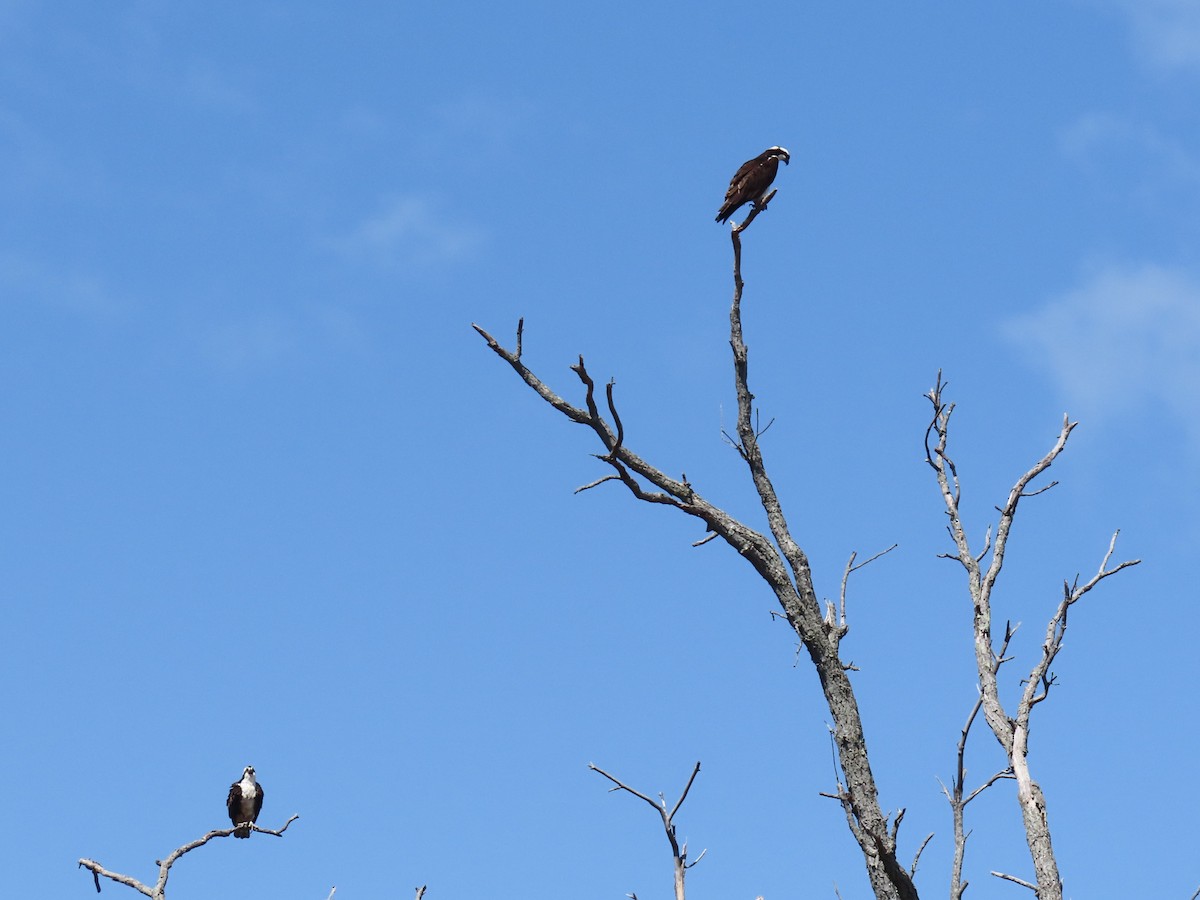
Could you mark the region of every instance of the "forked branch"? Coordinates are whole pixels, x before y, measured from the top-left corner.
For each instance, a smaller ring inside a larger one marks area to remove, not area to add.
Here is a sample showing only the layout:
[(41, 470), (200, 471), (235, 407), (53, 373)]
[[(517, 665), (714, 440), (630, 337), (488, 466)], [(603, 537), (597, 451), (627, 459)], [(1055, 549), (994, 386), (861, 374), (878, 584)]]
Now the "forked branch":
[(828, 603), (825, 619), (826, 627), (831, 633), (836, 634), (838, 641), (848, 633), (849, 629), (846, 613), (846, 607), (847, 589), (850, 575), (866, 566), (897, 548), (899, 544), (893, 544), (886, 549), (875, 554), (863, 562), (856, 564), (857, 551), (852, 552), (844, 570), (840, 588), (839, 603), (836, 628), (833, 627), (834, 614), (832, 604)]
[(702, 851), (696, 859), (688, 862), (686, 841), (681, 847), (677, 841), (674, 817), (684, 802), (700, 769), (701, 762), (697, 761), (679, 798), (668, 812), (665, 796), (660, 793), (658, 802), (626, 784), (614, 776), (589, 762), (589, 768), (611, 781), (615, 786), (612, 790), (625, 790), (649, 804), (660, 816), (664, 829), (672, 850), (675, 900), (685, 900), (685, 871), (698, 863), (706, 851)]
[[(1049, 622), (1040, 658), (1033, 666), (1015, 710), (1009, 715), (999, 699), (997, 674), (1013, 631), (1008, 627), (999, 653), (994, 648), (991, 626), (993, 590), (1003, 566), (1008, 541), (1020, 501), (1047, 491), (1055, 482), (1031, 490), (1031, 484), (1062, 454), (1076, 425), (1065, 414), (1058, 435), (1050, 449), (1015, 482), (1003, 506), (997, 507), (1000, 516), (994, 531), (989, 527), (982, 552), (973, 552), (960, 514), (961, 494), (958, 471), (948, 453), (950, 419), (954, 406), (942, 397), (946, 385), (939, 370), (934, 388), (926, 395), (932, 406), (932, 418), (925, 437), (926, 461), (934, 471), (948, 519), (948, 529), (957, 551), (950, 557), (957, 559), (966, 573), (973, 610), (974, 646), (980, 686), (979, 705), (991, 730), (1008, 757), (1011, 768), (992, 778), (1013, 777), (1017, 783), (1017, 796), (1036, 879), (1036, 886), (1010, 875), (997, 875), (1035, 889), (1040, 900), (1062, 900), (1062, 886), (1051, 844), (1045, 796), (1031, 774), (1028, 757), (1029, 721), (1031, 709), (1047, 697), (1054, 680), (1050, 667), (1061, 648), (1069, 608), (1105, 578), (1140, 562), (1134, 559), (1109, 567), (1117, 535), (1113, 535), (1097, 574), (1085, 584), (1064, 584), (1063, 597)], [(966, 737), (965, 729), (960, 747), (959, 775), (951, 802), (956, 818), (956, 860), (951, 897), (959, 898), (966, 885), (961, 880), (961, 856), (966, 837), (961, 828), (962, 794), (962, 750)], [(982, 567), (990, 549), (990, 563)]]
[[(952, 866), (950, 900), (960, 900), (969, 884), (962, 876), (964, 866), (966, 842), (970, 832), (965, 831), (965, 808), (969, 803), (997, 781), (1006, 778), (1014, 778), (1011, 766), (993, 775), (969, 794), (965, 794), (965, 750), (971, 728), (983, 704), (982, 693), (976, 700), (961, 731), (957, 746), (956, 767), (952, 791), (942, 784), (942, 789), (952, 807), (954, 850)], [(1010, 624), (1006, 624), (1005, 636), (1000, 650), (994, 659), (993, 672), (997, 671), (1002, 664), (1009, 659), (1005, 653), (1016, 631)]]

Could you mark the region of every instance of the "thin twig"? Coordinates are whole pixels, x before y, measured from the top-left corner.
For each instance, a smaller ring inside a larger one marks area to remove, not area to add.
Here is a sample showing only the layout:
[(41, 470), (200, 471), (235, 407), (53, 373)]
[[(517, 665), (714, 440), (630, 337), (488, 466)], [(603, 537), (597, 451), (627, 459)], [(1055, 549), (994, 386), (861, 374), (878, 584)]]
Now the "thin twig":
[(883, 556), (897, 548), (899, 544), (895, 543), (884, 550), (877, 553), (863, 562), (855, 565), (855, 560), (857, 556), (857, 551), (853, 551), (847, 563), (842, 577), (840, 593), (839, 624), (841, 631), (840, 637), (848, 632), (846, 613), (846, 603), (848, 579), (851, 574)]
[(590, 483), (581, 486), (575, 489), (573, 493), (578, 494), (582, 492), (593, 488), (608, 481), (619, 480), (619, 476), (615, 474), (610, 473)]
[(668, 816), (669, 819), (673, 817), (682, 805), (688, 794), (694, 781), (700, 770), (700, 761), (697, 762), (679, 799), (674, 806)]
[(991, 871), (991, 875), (1017, 884), (1027, 888), (1037, 893), (1038, 889), (1036, 885), (1012, 875), (995, 871)]
[(934, 832), (930, 832), (927, 836), (918, 849), (914, 857), (912, 865), (910, 869), (910, 875), (915, 878), (916, 873), (921, 855), (934, 836)]

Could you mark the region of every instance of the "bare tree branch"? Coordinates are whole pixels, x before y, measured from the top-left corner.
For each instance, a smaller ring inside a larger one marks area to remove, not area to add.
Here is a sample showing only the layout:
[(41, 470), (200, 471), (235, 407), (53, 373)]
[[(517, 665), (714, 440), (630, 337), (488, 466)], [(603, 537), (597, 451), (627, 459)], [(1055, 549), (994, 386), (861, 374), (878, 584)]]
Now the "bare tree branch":
[(422, 900), (423, 897), (426, 891), (427, 886), (425, 885), (416, 888), (415, 900)]
[(737, 235), (747, 229), (760, 212), (765, 211), (769, 203), (777, 193), (777, 189), (772, 189), (765, 197), (753, 203), (751, 212), (740, 225), (735, 224), (732, 229), (732, 234)]
[[(1021, 710), (1027, 719), (1029, 710), (1046, 696), (1053, 677), (1048, 670), (1061, 648), (1067, 625), (1067, 616), (1069, 608), (1104, 579), (1126, 568), (1139, 564), (1141, 560), (1127, 560), (1111, 568), (1107, 568), (1120, 530), (1113, 534), (1107, 551), (1096, 574), (1085, 585), (1078, 585), (1078, 577), (1073, 585), (1064, 582), (1062, 599), (1048, 625), (1041, 658), (1031, 671), (1018, 711), (1018, 725), (1021, 725)], [(1034, 692), (1039, 684), (1042, 688), (1041, 695)]]
[(608, 455), (611, 459), (620, 449), (624, 440), (624, 430), (616, 408), (614, 403), (613, 392), (615, 381), (610, 379), (606, 386), (606, 397), (608, 408), (615, 424), (617, 429), (617, 434), (615, 442)]
[(700, 770), (701, 762), (697, 761), (678, 800), (668, 812), (665, 797), (660, 794), (660, 800), (656, 802), (644, 794), (629, 786), (614, 776), (589, 762), (589, 768), (611, 781), (615, 786), (612, 790), (623, 790), (630, 793), (648, 803), (660, 815), (666, 835), (671, 845), (674, 868), (674, 884), (675, 900), (685, 900), (685, 871), (699, 862), (706, 852), (705, 850), (692, 862), (688, 863), (686, 842), (681, 849), (677, 841), (675, 825), (673, 819), (687, 797), (693, 783)]
[(916, 873), (921, 855), (935, 834), (931, 832), (926, 837), (917, 850), (914, 856), (913, 862), (910, 868), (910, 876), (915, 878)]
[(614, 474), (608, 474), (594, 481), (576, 488), (574, 493), (578, 494), (590, 489), (594, 488), (603, 483), (613, 480), (619, 480), (619, 476)]
[(105, 869), (97, 862), (82, 857), (78, 863), (79, 867), (86, 868), (92, 872), (97, 893), (101, 891), (99, 878), (104, 877), (132, 888), (149, 897), (155, 897), (154, 891), (133, 877), (117, 873), (111, 872)]
[(679, 799), (671, 810), (668, 816), (668, 820), (672, 819), (684, 802), (700, 769), (700, 762), (698, 760)]
[(1039, 893), (1039, 889), (1037, 885), (1011, 875), (995, 871), (992, 871), (990, 874), (998, 878), (1012, 882), (1027, 888), (1035, 892), (1035, 895)]
[[(156, 884), (151, 888), (133, 877), (109, 871), (96, 861), (84, 858), (79, 859), (78, 866), (92, 871), (97, 893), (100, 889), (99, 877), (103, 877), (128, 886), (155, 900), (162, 900), (165, 896), (165, 890), (170, 870), (174, 863), (185, 854), (206, 844), (213, 839), (232, 836), (236, 828), (214, 830), (172, 851), (163, 861), (156, 860), (155, 864), (160, 868)], [(280, 837), (299, 816), (293, 815), (277, 830), (271, 830), (252, 825), (253, 831)]]
[(899, 544), (895, 543), (884, 550), (877, 553), (863, 562), (855, 565), (855, 560), (857, 556), (857, 551), (853, 551), (846, 565), (841, 582), (838, 625), (839, 637), (844, 637), (849, 629), (846, 616), (846, 604), (847, 588), (849, 577), (852, 573), (862, 568), (897, 548)]

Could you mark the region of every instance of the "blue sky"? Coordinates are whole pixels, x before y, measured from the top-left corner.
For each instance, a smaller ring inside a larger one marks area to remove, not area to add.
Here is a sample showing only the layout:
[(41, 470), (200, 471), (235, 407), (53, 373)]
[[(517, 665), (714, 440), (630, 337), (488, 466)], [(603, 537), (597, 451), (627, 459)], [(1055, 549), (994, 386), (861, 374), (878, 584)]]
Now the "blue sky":
[[(734, 168), (772, 143), (792, 150), (776, 201), (745, 237), (745, 318), (753, 389), (772, 426), (763, 449), (824, 597), (834, 597), (847, 556), (900, 547), (853, 577), (846, 642), (885, 808), (906, 807), (902, 857), (933, 831), (917, 880), (928, 897), (947, 891), (951, 820), (935, 778), (950, 778), (956, 737), (975, 697), (968, 596), (949, 550), (939, 498), (920, 446), (937, 369), (950, 380), (966, 522), (978, 541), (1012, 481), (1053, 444), (1065, 409), (1082, 422), (1052, 473), (1062, 484), (1021, 508), (995, 615), (1024, 623), (1003, 676), (1010, 700), (1033, 659), (1063, 579), (1093, 572), (1118, 527), (1117, 557), (1145, 560), (1089, 595), (1072, 616), (1053, 694), (1035, 713), (1030, 764), (1045, 789), (1068, 897), (1187, 897), (1200, 883), (1192, 835), (1177, 813), (1196, 806), (1196, 499), (1200, 477), (1200, 2), (1164, 0), (982, 4), (566, 4), (39, 3), (0, 1), (0, 346), (5, 723), (0, 762), (8, 776), (11, 894), (91, 895), (79, 856), (149, 880), (156, 857), (224, 822), (224, 790), (252, 762), (266, 787), (265, 825), (302, 815), (284, 838), (212, 844), (176, 865), (168, 896), (403, 897), (428, 882), (428, 897), (668, 897), (670, 861), (657, 819), (585, 768), (592, 761), (647, 792), (676, 796), (696, 759), (704, 765), (678, 823), (695, 856), (688, 897), (866, 897), (866, 880), (838, 808), (817, 795), (834, 787), (824, 706), (766, 589), (741, 560), (680, 517), (636, 504), (616, 487), (571, 493), (604, 473), (593, 440), (537, 400), (470, 330), (476, 321), (507, 342), (525, 316), (525, 361), (572, 400), (580, 397), (570, 366), (582, 352), (597, 381), (615, 378), (629, 446), (758, 528), (765, 525), (737, 456), (720, 438), (735, 409), (728, 347), (729, 235), (712, 220)], [(974, 900), (1015, 895), (987, 872), (1030, 873), (1010, 786), (1001, 784), (970, 808), (967, 871)], [(970, 781), (985, 780), (1000, 758), (981, 729), (970, 746)]]

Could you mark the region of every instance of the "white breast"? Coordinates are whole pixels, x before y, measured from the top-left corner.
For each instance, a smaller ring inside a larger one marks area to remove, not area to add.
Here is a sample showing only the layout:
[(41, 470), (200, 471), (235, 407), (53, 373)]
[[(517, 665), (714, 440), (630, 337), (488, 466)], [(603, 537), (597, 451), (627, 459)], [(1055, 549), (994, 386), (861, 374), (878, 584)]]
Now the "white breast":
[(239, 808), (243, 817), (248, 818), (253, 812), (253, 800), (255, 792), (255, 785), (244, 780), (238, 784), (240, 792), (240, 797)]

